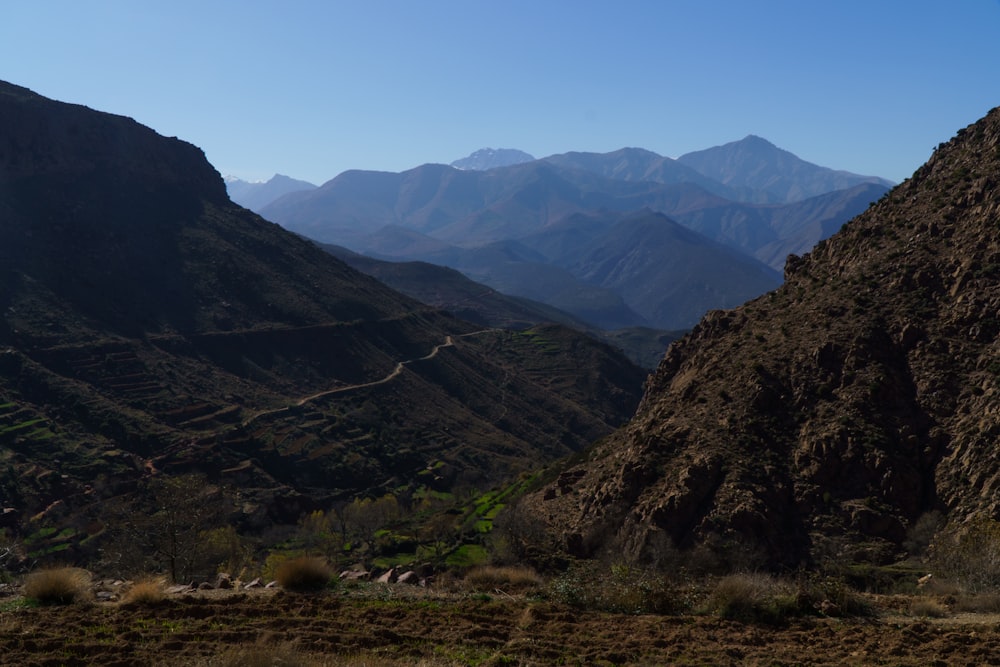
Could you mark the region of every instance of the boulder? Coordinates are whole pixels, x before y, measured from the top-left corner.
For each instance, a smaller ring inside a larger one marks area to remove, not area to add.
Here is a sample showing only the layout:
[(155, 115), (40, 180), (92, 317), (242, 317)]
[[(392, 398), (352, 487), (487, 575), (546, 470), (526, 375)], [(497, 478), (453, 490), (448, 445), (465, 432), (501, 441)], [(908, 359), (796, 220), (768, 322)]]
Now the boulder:
[(399, 575), (395, 583), (414, 585), (419, 585), (421, 582), (421, 578), (414, 570), (409, 570)]

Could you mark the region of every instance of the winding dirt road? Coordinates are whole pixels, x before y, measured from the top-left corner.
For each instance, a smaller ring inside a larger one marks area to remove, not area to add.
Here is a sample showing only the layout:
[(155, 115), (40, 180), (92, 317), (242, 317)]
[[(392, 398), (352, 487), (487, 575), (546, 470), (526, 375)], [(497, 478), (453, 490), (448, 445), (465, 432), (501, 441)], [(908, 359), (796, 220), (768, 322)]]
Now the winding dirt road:
[(444, 343), (435, 346), (429, 354), (415, 359), (399, 362), (391, 373), (380, 379), (371, 382), (345, 386), (319, 392), (296, 401), (295, 406), (301, 406), (313, 400), (330, 395), (384, 384), (389, 382), (401, 374), (405, 366), (418, 361), (422, 361), (434, 359), (442, 348), (454, 346), (454, 341), (452, 336), (448, 335)]
[(287, 406), (255, 413), (241, 423), (241, 427), (245, 428), (261, 417), (286, 412), (295, 407), (300, 407), (312, 401), (328, 396), (376, 386), (388, 383), (400, 375), (406, 366), (417, 362), (430, 360), (436, 357), (442, 349), (455, 346), (454, 339), (468, 337), (494, 331), (496, 329), (485, 329), (455, 336), (447, 335), (444, 342), (435, 346), (430, 353), (424, 356), (399, 362), (390, 373), (380, 379), (369, 382), (342, 386), (319, 392), (302, 398)]

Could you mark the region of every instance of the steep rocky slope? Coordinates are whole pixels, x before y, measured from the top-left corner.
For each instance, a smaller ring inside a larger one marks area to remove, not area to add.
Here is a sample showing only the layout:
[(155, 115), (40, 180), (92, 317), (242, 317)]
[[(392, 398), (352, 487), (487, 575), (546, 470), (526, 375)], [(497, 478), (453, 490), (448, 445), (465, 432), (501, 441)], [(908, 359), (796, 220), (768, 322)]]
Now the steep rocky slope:
[(160, 136), (130, 119), (42, 98), (26, 89), (0, 82), (0, 495), (4, 510), (0, 524), (8, 539), (59, 536), (60, 543), (37, 547), (39, 552), (99, 543), (107, 500), (127, 495), (149, 476), (195, 471), (218, 483), (238, 487), (245, 503), (233, 522), (251, 522), (258, 528), (295, 519), (302, 510), (327, 509), (334, 499), (430, 485), (444, 493), (455, 484), (482, 488), (579, 449), (633, 413), (645, 373), (611, 349), (567, 329), (545, 329), (517, 335), (473, 325), (413, 300), (356, 271), (312, 244), (228, 201), (222, 179), (194, 145)]
[(925, 511), (941, 510), (954, 526), (976, 515), (1000, 516), (1000, 465), (995, 454), (1000, 412), (1000, 108), (960, 132), (910, 178), (806, 256), (788, 264), (784, 286), (735, 310), (710, 312), (688, 336), (673, 344), (649, 383), (634, 421), (592, 450), (586, 460), (566, 470), (557, 481), (529, 499), (532, 510), (559, 532), (570, 552), (587, 555), (611, 547), (634, 558), (658, 558), (675, 548), (695, 548), (732, 564), (748, 558), (790, 567), (826, 558), (881, 560), (896, 556), (909, 528)]

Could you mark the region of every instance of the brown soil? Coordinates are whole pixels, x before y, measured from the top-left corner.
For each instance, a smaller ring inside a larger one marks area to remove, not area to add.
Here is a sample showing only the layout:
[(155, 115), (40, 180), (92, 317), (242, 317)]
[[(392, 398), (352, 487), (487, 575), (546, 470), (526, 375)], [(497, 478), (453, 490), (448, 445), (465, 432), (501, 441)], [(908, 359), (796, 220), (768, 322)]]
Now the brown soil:
[(580, 611), (548, 602), (503, 596), (450, 598), (430, 596), (401, 598), (389, 588), (380, 596), (353, 597), (341, 594), (300, 595), (283, 592), (230, 593), (225, 595), (182, 595), (148, 606), (112, 603), (21, 609), (8, 598), (0, 615), (0, 663), (25, 666), (92, 665), (119, 667), (138, 665), (201, 665), (276, 664), (397, 666), (517, 665), (1000, 665), (1000, 632), (995, 617), (960, 615), (934, 620), (885, 615), (875, 619), (799, 618), (779, 627), (739, 623), (706, 616), (623, 615)]

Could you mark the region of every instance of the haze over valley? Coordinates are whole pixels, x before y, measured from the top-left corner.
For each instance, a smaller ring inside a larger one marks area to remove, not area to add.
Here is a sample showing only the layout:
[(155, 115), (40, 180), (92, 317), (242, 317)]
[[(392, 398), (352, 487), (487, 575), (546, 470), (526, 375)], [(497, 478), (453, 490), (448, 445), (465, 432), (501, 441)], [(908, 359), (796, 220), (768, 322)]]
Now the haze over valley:
[[(732, 307), (777, 286), (787, 255), (804, 253), (889, 190), (888, 180), (820, 167), (804, 161), (758, 137), (751, 137), (673, 160), (642, 149), (624, 149), (607, 154), (567, 153), (536, 160), (524, 152), (483, 149), (449, 166), (428, 164), (400, 174), (348, 171), (318, 187), (281, 177), (256, 185), (229, 182), (233, 198), (295, 232), (324, 243), (388, 261), (420, 261), (452, 268), (504, 294), (546, 304), (598, 333), (626, 330), (659, 331), (658, 337), (689, 328), (709, 309)], [(633, 360), (652, 367), (664, 348), (651, 355), (633, 351)], [(497, 154), (509, 156), (498, 163), (481, 161)]]

